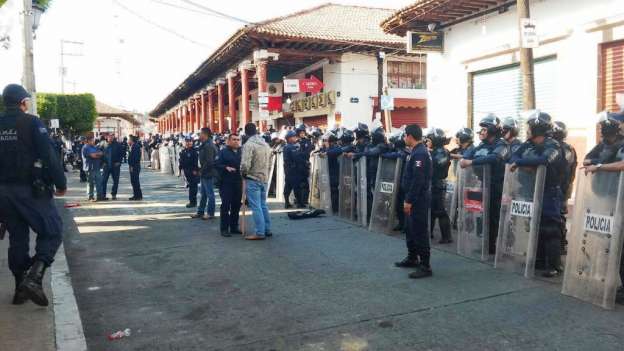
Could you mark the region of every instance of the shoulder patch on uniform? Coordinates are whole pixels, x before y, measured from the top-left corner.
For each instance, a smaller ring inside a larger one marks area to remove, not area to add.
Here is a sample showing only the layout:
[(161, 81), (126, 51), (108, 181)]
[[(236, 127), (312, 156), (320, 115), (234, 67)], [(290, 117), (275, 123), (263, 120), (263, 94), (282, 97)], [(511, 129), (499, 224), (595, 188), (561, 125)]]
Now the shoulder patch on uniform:
[(422, 167), (422, 161), (418, 160), (416, 160), (415, 163), (415, 167)]
[(43, 134), (47, 134), (47, 129), (44, 127), (40, 127), (39, 130), (40, 133)]

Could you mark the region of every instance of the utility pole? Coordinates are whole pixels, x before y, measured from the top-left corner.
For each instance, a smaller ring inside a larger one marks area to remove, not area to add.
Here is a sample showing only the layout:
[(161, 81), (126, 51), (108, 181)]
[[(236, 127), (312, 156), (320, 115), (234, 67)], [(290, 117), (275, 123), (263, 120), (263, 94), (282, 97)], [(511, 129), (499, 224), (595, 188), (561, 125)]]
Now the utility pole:
[[(70, 50), (70, 52), (65, 51), (65, 45), (68, 44), (76, 48), (84, 46), (84, 42), (71, 41), (67, 40), (61, 39), (60, 44), (60, 60), (61, 64), (60, 69), (61, 89), (61, 93), (65, 93), (65, 86), (66, 82), (65, 78), (67, 74), (67, 68), (65, 65), (65, 56), (70, 56), (79, 57), (83, 56), (82, 50), (78, 51), (74, 51)], [(75, 80), (74, 83), (74, 94), (75, 92)]]
[(518, 19), (520, 50), (520, 63), (522, 79), (523, 99), (523, 110), (533, 110), (536, 108), (535, 95), (534, 66), (533, 57), (533, 48), (525, 48), (523, 44), (522, 34), (523, 28), (523, 19), (530, 19), (530, 0), (517, 0)]
[(22, 82), (25, 89), (32, 95), (29, 113), (33, 114), (37, 114), (36, 95), (36, 91), (34, 69), (33, 34), (33, 15), (32, 0), (23, 0), (24, 7), (23, 12), (23, 24), (24, 46), (24, 60), (23, 64), (24, 68)]

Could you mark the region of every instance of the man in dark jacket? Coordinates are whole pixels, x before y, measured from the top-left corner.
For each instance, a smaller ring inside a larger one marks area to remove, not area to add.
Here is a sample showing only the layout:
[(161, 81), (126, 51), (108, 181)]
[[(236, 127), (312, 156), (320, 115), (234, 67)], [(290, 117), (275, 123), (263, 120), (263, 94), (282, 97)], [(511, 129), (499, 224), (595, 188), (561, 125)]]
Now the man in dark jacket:
[(229, 237), (233, 234), (242, 234), (239, 228), (239, 213), (241, 205), (242, 193), (242, 179), (240, 171), (241, 156), (240, 143), (241, 139), (238, 134), (230, 134), (227, 139), (225, 147), (219, 151), (216, 166), (220, 174), (221, 183), (220, 190), (220, 195), (222, 203), (220, 209), (220, 227), (221, 235), (225, 237)]
[(141, 168), (141, 147), (138, 140), (138, 137), (134, 136), (130, 136), (129, 144), (130, 150), (128, 161), (131, 183), (133, 190), (133, 196), (128, 200), (133, 201), (139, 201), (143, 199), (139, 176)]
[(197, 209), (197, 213), (191, 216), (193, 218), (200, 218), (206, 220), (214, 218), (215, 208), (214, 179), (216, 175), (216, 170), (215, 166), (217, 153), (218, 151), (212, 140), (212, 131), (208, 128), (202, 128), (200, 136), (201, 144), (199, 150), (200, 176), (200, 181), (201, 197), (199, 206)]
[[(52, 148), (47, 130), (37, 117), (26, 113), (30, 96), (23, 87), (12, 83), (4, 89), (2, 96), (6, 110), (0, 117), (0, 217), (6, 225), (9, 235), (8, 265), (15, 278), (15, 293), (12, 304), (20, 305), (29, 300), (40, 306), (48, 306), (48, 300), (42, 287), (45, 270), (53, 263), (55, 255), (62, 241), (62, 221), (54, 204), (53, 195), (63, 196), (67, 188), (65, 176), (57, 155)], [(30, 230), (37, 234), (35, 257), (30, 256)]]
[(406, 240), (408, 255), (403, 261), (395, 263), (396, 267), (415, 268), (414, 272), (410, 273), (409, 277), (415, 279), (433, 276), (430, 264), (429, 211), (431, 200), (432, 161), (428, 149), (422, 142), (422, 130), (419, 126), (414, 124), (407, 127), (405, 131), (405, 139), (407, 146), (413, 150), (407, 160), (407, 164), (402, 179), (406, 191), (404, 209), (407, 216)]
[(189, 202), (186, 206), (186, 208), (193, 208), (197, 206), (197, 196), (199, 180), (199, 169), (198, 152), (194, 147), (194, 142), (191, 136), (185, 139), (186, 146), (179, 154), (179, 168), (181, 176), (183, 174), (186, 180), (189, 191)]
[(114, 135), (110, 134), (107, 137), (108, 145), (104, 151), (104, 160), (105, 162), (101, 187), (102, 191), (101, 198), (107, 200), (106, 196), (108, 179), (112, 174), (113, 182), (113, 186), (111, 192), (112, 199), (115, 201), (118, 190), (121, 164), (123, 157), (123, 147), (116, 139)]
[(320, 150), (321, 157), (327, 157), (328, 161), (328, 168), (330, 183), (330, 188), (332, 208), (333, 213), (337, 213), (339, 209), (339, 174), (340, 170), (338, 157), (342, 154), (342, 148), (337, 143), (338, 140), (335, 134), (331, 132), (327, 132), (322, 138), (323, 142), (323, 146)]

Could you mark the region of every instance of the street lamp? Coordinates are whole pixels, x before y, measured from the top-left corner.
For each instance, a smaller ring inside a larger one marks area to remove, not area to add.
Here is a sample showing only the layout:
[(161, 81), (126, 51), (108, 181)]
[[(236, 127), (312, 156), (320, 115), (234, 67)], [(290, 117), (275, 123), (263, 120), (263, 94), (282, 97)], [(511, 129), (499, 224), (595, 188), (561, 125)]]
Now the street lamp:
[(32, 29), (35, 33), (39, 26), (40, 22), (41, 16), (45, 10), (45, 9), (38, 4), (34, 3), (33, 2), (32, 9), (32, 14), (33, 16)]

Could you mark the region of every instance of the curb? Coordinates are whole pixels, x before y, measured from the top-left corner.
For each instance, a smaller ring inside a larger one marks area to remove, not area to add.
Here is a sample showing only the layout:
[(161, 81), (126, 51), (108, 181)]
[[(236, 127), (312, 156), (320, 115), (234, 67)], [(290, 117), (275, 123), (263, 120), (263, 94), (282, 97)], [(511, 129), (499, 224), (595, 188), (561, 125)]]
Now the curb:
[(62, 244), (57, 253), (55, 261), (51, 268), (51, 283), (52, 287), (56, 346), (57, 351), (86, 351), (87, 347), (82, 324), (73, 289), (65, 253), (64, 245)]

